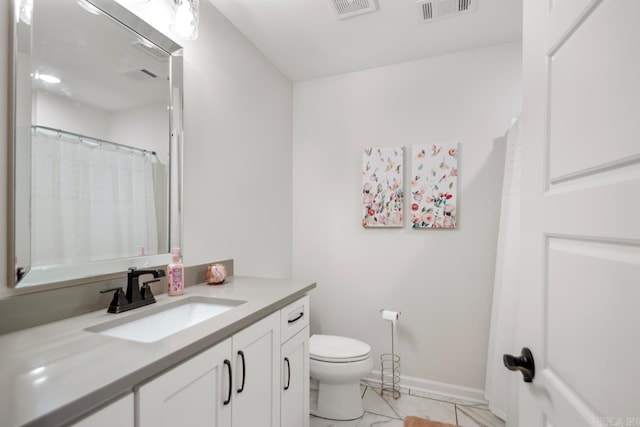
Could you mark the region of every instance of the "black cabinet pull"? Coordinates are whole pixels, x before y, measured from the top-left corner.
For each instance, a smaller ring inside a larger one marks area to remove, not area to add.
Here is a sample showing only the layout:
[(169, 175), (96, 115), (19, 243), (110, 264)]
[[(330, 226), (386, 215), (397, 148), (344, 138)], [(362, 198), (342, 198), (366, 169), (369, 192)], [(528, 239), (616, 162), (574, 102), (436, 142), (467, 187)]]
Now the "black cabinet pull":
[(229, 360), (225, 359), (224, 363), (227, 367), (228, 376), (229, 382), (228, 394), (227, 399), (223, 402), (223, 406), (229, 404), (231, 400), (232, 390), (232, 371), (231, 364)]
[(242, 380), (241, 386), (238, 390), (237, 388), (237, 393), (241, 393), (244, 389), (245, 384), (246, 372), (246, 366), (244, 352), (240, 350), (239, 352), (238, 350), (238, 355), (240, 355), (242, 360)]
[(296, 318), (289, 320), (288, 321), (289, 324), (294, 323), (299, 320), (304, 316), (304, 312), (301, 312)]
[(284, 388), (285, 391), (289, 389), (290, 385), (291, 375), (291, 371), (290, 362), (288, 358), (286, 356), (284, 359), (285, 363), (286, 361), (287, 367), (288, 376), (287, 380), (287, 384)]
[(535, 375), (535, 366), (533, 356), (531, 350), (527, 347), (522, 348), (520, 357), (507, 354), (503, 355), (503, 362), (506, 368), (513, 371), (519, 371), (522, 373), (524, 382), (531, 383)]

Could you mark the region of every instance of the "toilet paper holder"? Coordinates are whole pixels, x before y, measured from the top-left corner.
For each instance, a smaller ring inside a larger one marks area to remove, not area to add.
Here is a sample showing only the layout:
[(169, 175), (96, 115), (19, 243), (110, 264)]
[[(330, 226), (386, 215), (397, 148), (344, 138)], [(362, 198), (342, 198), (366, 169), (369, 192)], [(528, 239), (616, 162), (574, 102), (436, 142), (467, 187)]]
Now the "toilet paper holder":
[(389, 393), (393, 396), (394, 399), (398, 399), (401, 396), (399, 383), (400, 377), (400, 356), (395, 353), (395, 336), (396, 322), (401, 312), (397, 312), (381, 309), (380, 311), (383, 319), (391, 322), (391, 353), (384, 353), (380, 355), (381, 369), (381, 389), (380, 394)]

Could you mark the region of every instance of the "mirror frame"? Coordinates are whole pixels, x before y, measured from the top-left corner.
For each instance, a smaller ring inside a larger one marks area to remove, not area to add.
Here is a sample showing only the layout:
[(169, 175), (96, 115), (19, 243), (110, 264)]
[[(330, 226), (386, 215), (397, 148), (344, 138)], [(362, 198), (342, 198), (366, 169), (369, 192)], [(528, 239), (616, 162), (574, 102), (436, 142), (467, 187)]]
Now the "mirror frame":
[[(18, 202), (26, 203), (24, 194), (19, 194), (16, 190), (17, 175), (19, 171), (16, 159), (17, 144), (20, 132), (29, 135), (28, 144), (31, 151), (31, 128), (32, 94), (30, 70), (31, 50), (27, 51), (30, 59), (20, 60), (18, 48), (19, 43), (31, 46), (32, 25), (20, 19), (21, 7), (31, 2), (27, 0), (11, 0), (10, 16), (12, 29), (10, 41), (11, 56), (9, 65), (10, 73), (9, 91), (10, 95), (9, 122), (7, 212), (7, 283), (9, 287), (23, 290), (61, 287), (82, 284), (124, 276), (128, 267), (161, 266), (170, 262), (171, 247), (182, 247), (183, 224), (182, 220), (183, 106), (183, 48), (129, 10), (114, 0), (86, 0), (105, 14), (137, 34), (151, 41), (170, 55), (170, 93), (169, 136), (170, 152), (168, 189), (169, 193), (169, 245), (167, 253), (74, 264), (38, 267), (19, 272), (15, 261), (17, 252), (16, 237), (19, 233), (28, 233), (31, 240), (29, 224), (22, 230), (16, 230), (16, 210)], [(18, 103), (27, 105), (29, 110), (27, 114), (17, 111)], [(30, 209), (31, 192), (30, 187), (28, 193), (29, 213)], [(31, 164), (26, 174), (30, 177)], [(25, 132), (28, 120), (29, 132)], [(31, 275), (30, 281), (24, 280)]]

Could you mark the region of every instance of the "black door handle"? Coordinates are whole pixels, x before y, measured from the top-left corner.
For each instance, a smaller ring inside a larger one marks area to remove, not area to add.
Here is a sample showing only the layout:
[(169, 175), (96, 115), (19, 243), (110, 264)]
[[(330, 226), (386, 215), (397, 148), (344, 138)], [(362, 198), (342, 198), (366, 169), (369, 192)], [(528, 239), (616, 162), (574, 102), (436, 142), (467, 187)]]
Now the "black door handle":
[(224, 402), (223, 400), (223, 405), (225, 405), (229, 404), (231, 400), (232, 388), (232, 371), (231, 364), (229, 360), (225, 359), (223, 363), (227, 366), (229, 383), (228, 394), (227, 398)]
[(506, 368), (513, 371), (520, 371), (524, 378), (524, 382), (532, 382), (535, 375), (535, 367), (533, 355), (529, 348), (524, 347), (521, 351), (521, 355), (516, 357), (508, 354), (503, 355), (503, 362)]
[(237, 388), (237, 393), (239, 393), (243, 392), (245, 385), (246, 372), (246, 368), (244, 352), (241, 349), (237, 354), (241, 356), (242, 362), (242, 381), (241, 386), (238, 390)]
[(287, 369), (288, 375), (287, 384), (284, 388), (285, 391), (289, 389), (290, 385), (291, 375), (291, 370), (289, 358), (285, 357), (284, 360), (285, 361), (287, 365)]

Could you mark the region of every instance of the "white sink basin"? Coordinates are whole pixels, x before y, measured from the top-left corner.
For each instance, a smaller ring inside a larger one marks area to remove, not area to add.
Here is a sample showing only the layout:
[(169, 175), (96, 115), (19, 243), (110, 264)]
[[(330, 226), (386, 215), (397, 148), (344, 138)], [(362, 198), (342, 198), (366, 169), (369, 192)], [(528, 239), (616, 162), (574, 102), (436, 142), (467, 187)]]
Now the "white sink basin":
[(85, 330), (115, 337), (146, 343), (159, 340), (230, 310), (246, 301), (231, 300), (219, 298), (197, 297), (187, 297), (173, 303), (162, 306), (135, 309), (143, 311), (123, 319), (118, 319), (88, 328)]

